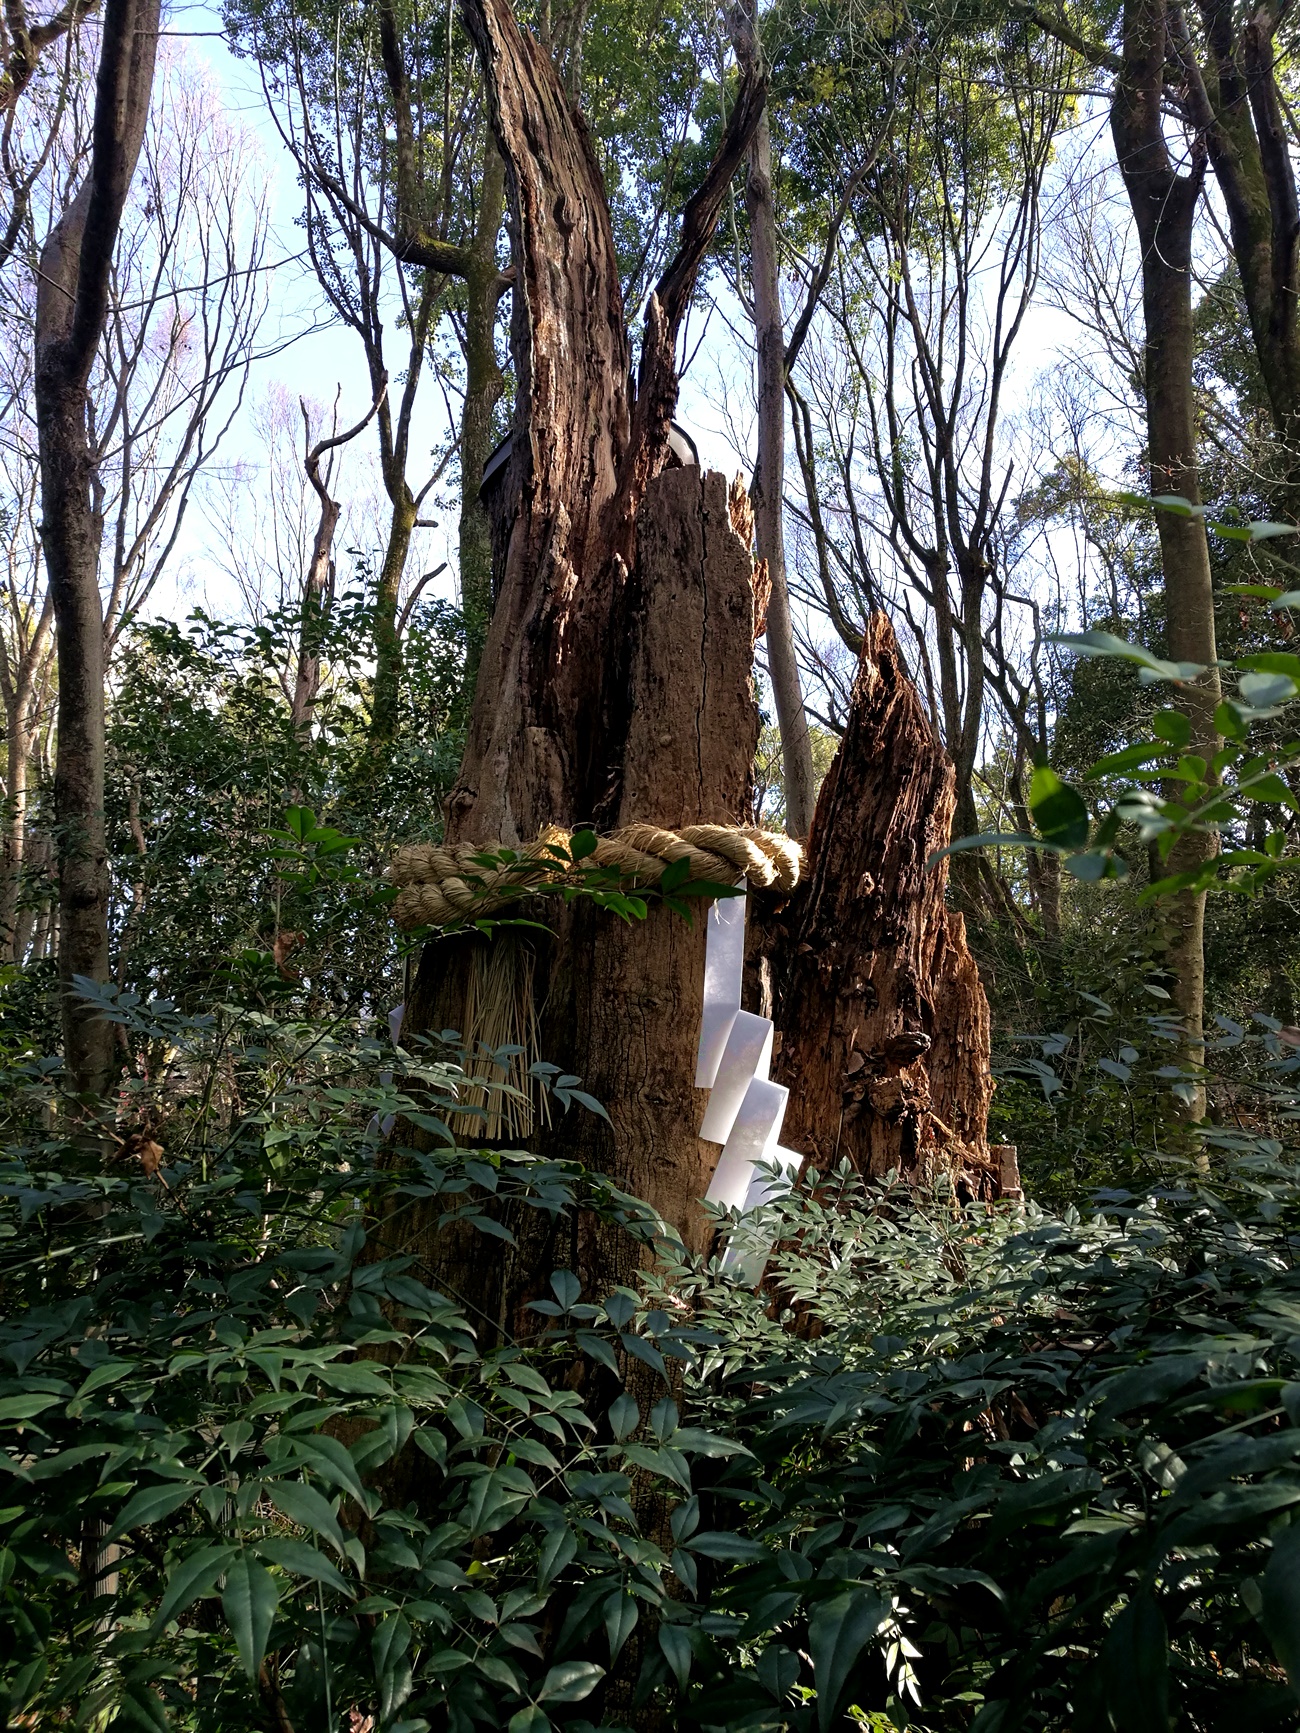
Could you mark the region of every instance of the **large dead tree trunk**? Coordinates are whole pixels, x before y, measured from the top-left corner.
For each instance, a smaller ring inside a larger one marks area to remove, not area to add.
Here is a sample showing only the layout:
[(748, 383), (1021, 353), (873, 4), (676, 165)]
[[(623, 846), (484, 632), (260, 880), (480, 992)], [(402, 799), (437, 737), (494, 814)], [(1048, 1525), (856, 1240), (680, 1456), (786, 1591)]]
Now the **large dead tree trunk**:
[[(496, 497), (498, 597), (485, 647), (462, 772), (448, 806), (450, 841), (528, 843), (545, 824), (745, 821), (757, 725), (751, 682), (756, 580), (746, 527), (737, 535), (723, 478), (687, 470), (660, 475), (676, 393), (674, 338), (730, 178), (743, 159), (762, 98), (762, 85), (744, 78), (718, 157), (684, 215), (681, 250), (651, 300), (634, 393), (605, 193), (582, 118), (569, 110), (548, 56), (517, 28), (506, 0), (461, 0), (487, 75), (494, 129), (507, 167), (516, 273), (514, 341), (521, 411), (507, 474)], [(877, 638), (837, 771), (817, 813), (817, 873), (793, 939), (798, 954), (783, 995), (786, 1057), (809, 1087), (793, 1126), (810, 1143), (842, 1114), (838, 1071), (831, 1097), (810, 1043), (840, 1039), (845, 1010), (877, 996), (854, 1030), (902, 1077), (908, 1100), (895, 1112), (878, 1092), (874, 1141), (861, 1137), (865, 1165), (921, 1172), (937, 1151), (985, 1196), (997, 1191), (983, 1137), (988, 1094), (987, 1013), (958, 919), (943, 910), (943, 873), (926, 873), (927, 854), (948, 841), (953, 779), (890, 641)], [(609, 1123), (576, 1112), (528, 1137), (538, 1152), (578, 1158), (650, 1203), (697, 1249), (709, 1231), (698, 1207), (718, 1155), (697, 1136), (705, 1101), (693, 1083), (703, 993), (704, 931), (661, 908), (632, 928), (582, 901), (547, 905), (550, 939), (509, 937), (535, 1010), (538, 1053), (577, 1074), (608, 1110)], [(532, 1324), (522, 1306), (563, 1262), (595, 1293), (633, 1277), (634, 1248), (596, 1227), (555, 1247), (535, 1222), (498, 1259), (409, 1209), (378, 1235), (385, 1251), (414, 1249), (444, 1284), (504, 1332)], [(465, 1027), (489, 943), (474, 933), (427, 945), (407, 1008), (407, 1034)], [(898, 1042), (923, 1036), (922, 1048), (900, 1065)], [(838, 1068), (866, 1050), (849, 1038)]]
[[(754, 612), (751, 554), (732, 529), (725, 483), (691, 469), (660, 478), (676, 396), (675, 339), (727, 190), (763, 104), (762, 80), (744, 78), (715, 161), (683, 215), (681, 245), (649, 305), (635, 389), (608, 203), (591, 140), (581, 116), (569, 107), (548, 54), (517, 26), (507, 0), (463, 0), (464, 19), (485, 67), (494, 132), (506, 167), (515, 265), (514, 344), (519, 415), (504, 495), (514, 506), (493, 559), (500, 586), (480, 666), (462, 772), (448, 803), (449, 840), (531, 842), (545, 824), (744, 821), (757, 725), (751, 685)], [(555, 935), (521, 959), (542, 1010), (538, 1052), (577, 1073), (610, 1113), (610, 1125), (574, 1113), (533, 1144), (588, 1161), (656, 1205), (688, 1238), (704, 1243), (696, 1201), (707, 1187), (712, 1155), (696, 1136), (704, 1101), (692, 1086), (703, 980), (703, 931), (660, 909), (632, 930), (598, 909), (548, 909)], [(407, 1011), (407, 1031), (465, 1027), (482, 940), (472, 936), (427, 947)], [(484, 1270), (481, 1254), (444, 1242), (432, 1255), (446, 1281), (503, 1323), (551, 1266), (538, 1246), (523, 1246), (499, 1268)], [(593, 1288), (629, 1278), (622, 1247), (609, 1235), (566, 1255)]]
[[(707, 1246), (708, 1226), (697, 1204), (708, 1188), (718, 1150), (697, 1135), (708, 1093), (694, 1087), (704, 976), (704, 931), (661, 907), (631, 928), (598, 908), (548, 904), (543, 914), (555, 937), (528, 943), (539, 1052), (577, 1073), (609, 1113), (608, 1122), (576, 1110), (529, 1138), (538, 1151), (583, 1162), (650, 1204), (699, 1251)], [(741, 820), (748, 802), (759, 717), (752, 693), (753, 565), (748, 549), (731, 527), (725, 480), (692, 468), (667, 472), (651, 484), (638, 518), (638, 553), (619, 626), (630, 642), (623, 664), (629, 719), (618, 764), (619, 786), (608, 815), (615, 826), (650, 816), (668, 826)], [(443, 1244), (436, 1265), (482, 1313), (511, 1320), (557, 1262), (570, 1264), (597, 1293), (634, 1280), (636, 1249), (627, 1237), (593, 1229), (558, 1255), (540, 1243), (524, 1221), (516, 1245), (485, 1266), (477, 1236), (463, 1245)], [(458, 1027), (467, 970), (488, 942), (475, 934), (426, 946), (407, 1014), (408, 1028)], [(427, 1231), (418, 1217), (407, 1224), (417, 1240)]]
[(868, 625), (843, 740), (820, 793), (812, 829), (809, 876), (784, 911), (755, 936), (766, 959), (780, 1044), (775, 1074), (791, 1091), (782, 1141), (824, 1172), (843, 1158), (876, 1178), (894, 1169), (913, 1181), (949, 1175), (967, 1195), (998, 1196), (1001, 1189), (1000, 1155), (987, 1148), (986, 1119), (991, 1094), (988, 1008), (960, 915), (945, 906), (946, 866), (926, 864), (950, 840), (955, 803), (955, 775), (904, 666), (888, 617), (875, 613)]

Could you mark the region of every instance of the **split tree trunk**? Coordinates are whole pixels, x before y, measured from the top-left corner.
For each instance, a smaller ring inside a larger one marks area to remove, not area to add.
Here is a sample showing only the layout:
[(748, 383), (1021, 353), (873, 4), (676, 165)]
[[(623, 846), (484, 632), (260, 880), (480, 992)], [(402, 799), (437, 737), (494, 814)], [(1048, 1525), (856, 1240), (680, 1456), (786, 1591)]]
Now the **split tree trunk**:
[[(514, 341), (519, 419), (503, 495), (519, 503), (493, 556), (500, 584), (482, 659), (461, 773), (448, 804), (448, 840), (519, 844), (549, 824), (744, 820), (757, 725), (750, 684), (753, 640), (752, 558), (731, 528), (725, 483), (691, 469), (660, 478), (676, 396), (675, 339), (732, 176), (744, 155), (764, 99), (761, 79), (744, 77), (715, 161), (683, 214), (681, 247), (649, 303), (635, 391), (609, 210), (595, 149), (581, 115), (569, 107), (549, 57), (518, 25), (506, 0), (463, 0), (464, 19), (484, 66), (493, 128), (506, 166), (515, 260)], [(692, 1085), (703, 982), (703, 931), (660, 909), (632, 930), (599, 909), (548, 907), (556, 938), (536, 956), (540, 1056), (565, 1065), (604, 1103), (611, 1125), (575, 1112), (533, 1144), (584, 1159), (653, 1203), (696, 1244), (703, 1244), (696, 1203), (708, 1185), (710, 1155), (696, 1137), (703, 1103)], [(499, 1267), (485, 1270), (480, 1250), (446, 1240), (421, 1247), (448, 1285), (507, 1327), (553, 1263), (533, 1244)], [(477, 937), (428, 946), (408, 1008), (408, 1031), (463, 1027)], [(563, 1256), (593, 1290), (630, 1277), (622, 1236), (601, 1234)]]
[[(732, 174), (745, 156), (763, 87), (747, 76), (710, 174), (684, 214), (682, 247), (651, 301), (634, 397), (607, 204), (587, 130), (567, 105), (548, 56), (519, 29), (505, 0), (461, 0), (467, 27), (480, 52), (509, 183), (516, 275), (514, 336), (521, 416), (501, 497), (514, 502), (493, 557), (501, 585), (484, 652), (462, 772), (448, 804), (450, 841), (530, 842), (544, 824), (743, 821), (758, 725), (750, 687), (756, 568), (734, 528), (723, 479), (689, 469), (660, 476), (676, 394), (673, 341)], [(776, 958), (794, 1134), (810, 1145), (843, 1117), (843, 1072), (871, 1067), (872, 1107), (851, 1129), (865, 1166), (920, 1173), (943, 1160), (983, 1196), (998, 1190), (983, 1134), (988, 1097), (987, 1012), (958, 918), (943, 910), (943, 872), (926, 873), (927, 854), (948, 841), (954, 781), (885, 628), (876, 627), (874, 659), (863, 668), (849, 737), (817, 811), (814, 883), (792, 911), (794, 968)], [(578, 1158), (645, 1200), (699, 1250), (708, 1232), (698, 1207), (718, 1152), (697, 1137), (705, 1099), (693, 1085), (703, 986), (704, 932), (661, 908), (632, 929), (582, 901), (545, 907), (554, 935), (537, 947), (532, 967), (539, 1054), (577, 1074), (609, 1111), (609, 1124), (577, 1112), (528, 1138), (537, 1151)], [(479, 1239), (438, 1232), (436, 1216), (404, 1211), (376, 1235), (384, 1254), (412, 1248), (442, 1284), (505, 1333), (534, 1327), (523, 1307), (558, 1263), (576, 1270), (589, 1293), (632, 1280), (638, 1253), (621, 1235), (574, 1225), (584, 1238), (553, 1246), (537, 1223), (523, 1224), (518, 1246), (488, 1260)], [(464, 935), (427, 946), (407, 1008), (407, 1033), (462, 1028), (479, 935)], [(838, 1070), (816, 1055), (838, 1041)]]
[(964, 1195), (991, 1198), (1002, 1192), (1002, 1151), (988, 1149), (986, 1121), (991, 1093), (988, 1007), (959, 913), (945, 907), (946, 863), (926, 864), (951, 839), (955, 800), (955, 774), (903, 663), (888, 617), (875, 613), (869, 620), (843, 739), (820, 793), (811, 835), (809, 876), (781, 915), (757, 938), (769, 965), (780, 1046), (774, 1074), (791, 1092), (782, 1141), (824, 1173), (845, 1158), (859, 1171), (877, 1178), (895, 1169), (906, 1179), (923, 1183), (946, 1173)]

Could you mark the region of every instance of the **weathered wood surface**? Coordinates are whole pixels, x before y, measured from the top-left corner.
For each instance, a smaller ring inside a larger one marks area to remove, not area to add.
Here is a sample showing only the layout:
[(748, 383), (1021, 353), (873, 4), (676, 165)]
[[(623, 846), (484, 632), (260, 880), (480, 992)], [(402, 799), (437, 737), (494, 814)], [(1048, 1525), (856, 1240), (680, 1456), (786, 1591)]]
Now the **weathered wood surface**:
[(449, 841), (531, 841), (543, 824), (598, 820), (619, 776), (619, 718), (623, 705), (621, 637), (639, 510), (646, 486), (663, 468), (677, 392), (675, 341), (730, 181), (763, 107), (764, 84), (757, 75), (744, 78), (714, 160), (683, 215), (680, 245), (648, 306), (635, 391), (616, 254), (604, 184), (585, 120), (569, 106), (549, 56), (516, 21), (508, 0), (462, 0), (461, 12), (484, 67), (492, 124), (506, 166), (516, 275), (512, 340), (517, 376), (518, 425), (501, 497), (517, 507), (493, 556), (500, 583), (479, 676), (464, 760), (446, 814)]
[(946, 866), (926, 867), (931, 854), (949, 842), (955, 797), (953, 772), (907, 673), (887, 617), (875, 614), (869, 623), (843, 740), (819, 796), (810, 842), (810, 877), (779, 918), (761, 928), (760, 941), (771, 975), (779, 1045), (774, 1075), (792, 1091), (783, 1140), (822, 1170), (846, 1157), (863, 1173), (879, 1177), (893, 1168), (918, 1181), (947, 1171), (968, 1195), (997, 1196), (999, 1167), (986, 1142), (990, 1093), (988, 1008), (960, 915), (945, 906)]
[[(638, 561), (626, 590), (620, 679), (624, 700), (616, 728), (618, 781), (603, 792), (612, 824), (647, 818), (674, 827), (695, 822), (741, 822), (746, 815), (759, 723), (752, 690), (753, 560), (731, 525), (726, 480), (688, 467), (663, 473), (649, 486), (638, 522)], [(691, 1243), (702, 1248), (707, 1240), (698, 1201), (707, 1189), (718, 1151), (696, 1136), (707, 1096), (693, 1086), (703, 992), (704, 924), (653, 906), (646, 921), (628, 926), (607, 911), (549, 901), (539, 905), (556, 938), (537, 942), (539, 1054), (576, 1072), (609, 1113), (609, 1124), (577, 1108), (529, 1141), (540, 1152), (579, 1158), (656, 1208)], [(455, 1028), (461, 951), (478, 938), (431, 944), (425, 950), (408, 1010), (408, 1030)], [(633, 1278), (635, 1249), (623, 1236), (593, 1234), (589, 1243), (568, 1248), (563, 1258), (597, 1289)], [(522, 1243), (517, 1254), (505, 1251), (488, 1284), (512, 1295), (511, 1310), (551, 1268), (535, 1244)], [(414, 1214), (407, 1229), (417, 1241), (426, 1229)]]

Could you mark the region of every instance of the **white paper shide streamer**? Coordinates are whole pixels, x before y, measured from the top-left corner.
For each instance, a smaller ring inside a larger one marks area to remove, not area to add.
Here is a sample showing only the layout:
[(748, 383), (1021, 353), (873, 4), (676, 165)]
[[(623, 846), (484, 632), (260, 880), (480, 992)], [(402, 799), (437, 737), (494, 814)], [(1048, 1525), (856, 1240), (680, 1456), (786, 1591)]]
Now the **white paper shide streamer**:
[[(723, 1147), (705, 1200), (749, 1212), (789, 1188), (791, 1173), (803, 1158), (779, 1142), (789, 1091), (769, 1078), (774, 1031), (772, 1020), (740, 1009), (747, 899), (746, 894), (714, 901), (708, 912), (703, 1010), (695, 1086), (711, 1090), (699, 1136)], [(745, 1280), (759, 1281), (766, 1253), (726, 1250), (723, 1265)], [(780, 1163), (782, 1179), (756, 1171), (759, 1163)]]

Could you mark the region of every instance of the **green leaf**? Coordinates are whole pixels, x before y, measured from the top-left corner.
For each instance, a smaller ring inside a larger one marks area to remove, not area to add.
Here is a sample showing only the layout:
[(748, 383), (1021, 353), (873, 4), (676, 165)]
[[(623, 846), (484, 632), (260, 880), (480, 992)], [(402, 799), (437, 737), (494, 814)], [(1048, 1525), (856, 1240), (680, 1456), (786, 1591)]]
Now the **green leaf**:
[(1117, 752), (1105, 755), (1090, 766), (1084, 774), (1087, 779), (1123, 773), (1140, 768), (1146, 764), (1168, 756), (1172, 748), (1172, 742), (1162, 740), (1157, 743), (1136, 743)]
[(507, 1733), (549, 1733), (553, 1725), (539, 1705), (529, 1704), (511, 1717), (507, 1727)]
[(1166, 1733), (1169, 1726), (1168, 1701), (1168, 1639), (1163, 1617), (1151, 1594), (1143, 1592), (1130, 1602), (1113, 1622), (1102, 1649), (1101, 1663), (1107, 1703), (1113, 1723), (1120, 1733)]
[(808, 1643), (817, 1695), (818, 1724), (823, 1733), (836, 1724), (838, 1707), (858, 1657), (877, 1632), (887, 1616), (887, 1610), (881, 1598), (870, 1590), (854, 1589), (817, 1604), (810, 1614)]
[(201, 1491), (201, 1482), (169, 1482), (143, 1489), (135, 1494), (121, 1510), (109, 1534), (110, 1539), (138, 1527), (157, 1522), (172, 1514)]
[(412, 1689), (413, 1677), (408, 1655), (412, 1634), (409, 1622), (403, 1613), (395, 1612), (385, 1616), (375, 1628), (371, 1642), (371, 1652), (380, 1693), (381, 1718), (386, 1723), (409, 1697)]
[(334, 1565), (324, 1554), (304, 1541), (285, 1536), (273, 1536), (258, 1542), (254, 1550), (259, 1557), (299, 1577), (327, 1585), (348, 1598), (353, 1598), (353, 1591)]
[(1077, 790), (1065, 783), (1047, 765), (1039, 765), (1033, 772), (1029, 798), (1030, 810), (1035, 824), (1044, 838), (1053, 843), (1072, 849), (1082, 848), (1087, 841), (1090, 825), (1090, 817), (1087, 804)]
[(1251, 800), (1284, 805), (1294, 811), (1300, 810), (1293, 792), (1285, 780), (1275, 773), (1270, 773), (1251, 779), (1250, 783), (1240, 789), (1241, 797)]
[(1261, 1582), (1262, 1602), (1261, 1620), (1278, 1659), (1285, 1669), (1294, 1693), (1300, 1697), (1300, 1526), (1294, 1523), (1274, 1539), (1271, 1557)]
[(667, 1383), (666, 1369), (662, 1354), (642, 1337), (629, 1332), (623, 1332), (620, 1337), (621, 1343), (627, 1352), (660, 1374)]
[(577, 1542), (569, 1527), (552, 1527), (540, 1551), (538, 1565), (539, 1584), (544, 1589), (577, 1555)]
[(636, 1600), (631, 1594), (622, 1589), (606, 1598), (603, 1609), (603, 1619), (610, 1648), (611, 1664), (615, 1661), (637, 1624), (639, 1615)]
[(576, 830), (570, 839), (569, 848), (571, 859), (576, 862), (589, 857), (594, 854), (598, 841), (596, 833), (589, 828)]
[(1290, 702), (1300, 691), (1297, 681), (1288, 674), (1259, 672), (1254, 672), (1241, 675), (1238, 684), (1242, 699), (1253, 708), (1262, 709)]
[(758, 1541), (746, 1536), (722, 1531), (705, 1531), (692, 1537), (686, 1544), (691, 1552), (696, 1552), (710, 1558), (729, 1561), (755, 1561), (770, 1557), (767, 1549)]
[(690, 858), (686, 854), (675, 860), (670, 862), (660, 879), (659, 886), (661, 894), (669, 894), (678, 890), (690, 879)]
[(266, 1569), (247, 1554), (240, 1554), (228, 1570), (222, 1600), (223, 1611), (236, 1642), (244, 1669), (250, 1678), (255, 1678), (262, 1662), (279, 1602), (279, 1594), (274, 1580)]
[(571, 1661), (554, 1666), (548, 1671), (538, 1696), (538, 1702), (549, 1701), (559, 1703), (577, 1702), (585, 1699), (605, 1675), (605, 1669), (593, 1663), (582, 1661)]
[(1238, 659), (1236, 666), (1258, 672), (1265, 672), (1284, 675), (1295, 681), (1300, 682), (1300, 655), (1288, 652), (1263, 652), (1245, 656)]
[(1249, 735), (1249, 721), (1238, 706), (1229, 700), (1225, 700), (1217, 704), (1214, 715), (1215, 728), (1228, 739), (1232, 741), (1244, 741)]
[(615, 1373), (619, 1370), (616, 1356), (610, 1343), (604, 1338), (591, 1331), (581, 1330), (575, 1332), (576, 1345), (588, 1356)]
[(375, 1369), (372, 1364), (327, 1362), (313, 1368), (315, 1376), (328, 1387), (348, 1395), (375, 1396), (392, 1400), (394, 1393), (391, 1379)]
[(319, 1491), (303, 1482), (295, 1480), (263, 1482), (265, 1490), (278, 1509), (297, 1525), (327, 1539), (340, 1555), (345, 1554), (344, 1538), (336, 1516), (330, 1504)]
[(51, 1395), (31, 1393), (0, 1399), (0, 1422), (9, 1421), (22, 1421), (36, 1416), (59, 1403), (63, 1399), (56, 1395)]
[(658, 1635), (661, 1650), (680, 1687), (684, 1690), (687, 1686), (693, 1658), (691, 1646), (687, 1634), (679, 1625), (661, 1624)]
[(196, 1600), (214, 1586), (236, 1552), (234, 1546), (205, 1546), (182, 1558), (167, 1574), (165, 1592), (150, 1627), (150, 1636), (155, 1636), (171, 1620), (183, 1612)]
[(1064, 862), (1065, 870), (1073, 877), (1083, 882), (1094, 883), (1110, 880), (1118, 880), (1127, 876), (1128, 867), (1125, 861), (1111, 850), (1095, 848), (1088, 851), (1068, 855)]
[(1153, 729), (1156, 735), (1180, 749), (1188, 745), (1191, 738), (1191, 719), (1183, 712), (1169, 708), (1162, 708), (1156, 712), (1152, 719)]
[(1204, 665), (1192, 663), (1177, 663), (1161, 660), (1141, 646), (1133, 645), (1109, 632), (1092, 630), (1077, 634), (1048, 634), (1050, 641), (1093, 657), (1122, 659), (1136, 663), (1146, 680), (1163, 679), (1181, 683), (1192, 680), (1204, 671)]
[(989, 1529), (989, 1540), (995, 1543), (1005, 1539), (1016, 1528), (1061, 1505), (1082, 1499), (1099, 1486), (1099, 1476), (1091, 1469), (1078, 1468), (1042, 1473), (1030, 1479), (1010, 1483), (996, 1504)]
[(636, 1429), (640, 1420), (640, 1412), (636, 1401), (628, 1394), (624, 1393), (618, 1397), (609, 1409), (608, 1416), (615, 1439), (621, 1442), (630, 1436)]

